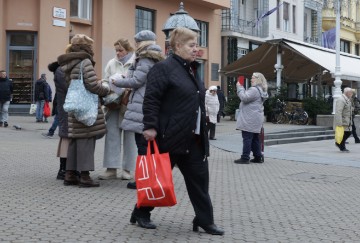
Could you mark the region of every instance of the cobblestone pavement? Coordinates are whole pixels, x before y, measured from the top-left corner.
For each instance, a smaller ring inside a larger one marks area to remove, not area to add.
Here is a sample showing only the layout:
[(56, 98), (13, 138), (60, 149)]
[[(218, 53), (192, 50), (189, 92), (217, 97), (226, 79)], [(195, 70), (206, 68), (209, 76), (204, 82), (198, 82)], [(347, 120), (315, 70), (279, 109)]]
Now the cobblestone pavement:
[[(234, 133), (234, 122), (222, 121), (217, 127), (218, 140), (212, 141), (226, 140), (216, 146), (211, 146), (210, 169), (210, 193), (213, 203), (216, 224), (225, 229), (225, 236), (212, 236), (202, 232), (198, 233), (192, 232), (193, 209), (189, 201), (183, 179), (178, 169), (174, 169), (174, 181), (178, 204), (170, 208), (156, 208), (153, 212), (152, 219), (159, 227), (154, 230), (146, 230), (129, 223), (130, 214), (136, 199), (135, 191), (126, 189), (126, 181), (118, 180), (102, 181), (99, 188), (80, 188), (73, 186), (64, 187), (61, 181), (55, 179), (59, 163), (55, 155), (59, 138), (48, 139), (41, 136), (41, 132), (46, 132), (51, 124), (35, 123), (35, 118), (10, 116), (8, 128), (0, 127), (0, 159), (2, 167), (0, 174), (1, 205), (0, 210), (0, 242), (359, 242), (360, 188), (360, 168), (350, 165), (344, 166), (330, 163), (326, 164), (310, 162), (305, 163), (294, 160), (267, 157), (264, 164), (237, 165), (232, 162), (241, 154), (225, 151), (227, 134)], [(316, 145), (321, 144), (323, 150), (334, 151), (335, 147), (320, 141), (290, 146), (284, 144), (284, 151), (294, 152), (298, 149), (306, 155), (305, 147), (310, 149)], [(96, 152), (96, 170), (90, 174), (96, 178), (102, 171), (102, 162), (104, 139), (97, 141)], [(354, 144), (349, 144), (352, 148), (349, 154), (360, 155)], [(11, 126), (19, 124), (23, 129), (17, 131)], [(334, 152), (334, 156), (349, 155)], [(228, 140), (228, 146), (232, 146), (233, 140)], [(316, 158), (317, 154), (313, 152), (312, 157)], [(321, 160), (321, 154), (317, 157)]]

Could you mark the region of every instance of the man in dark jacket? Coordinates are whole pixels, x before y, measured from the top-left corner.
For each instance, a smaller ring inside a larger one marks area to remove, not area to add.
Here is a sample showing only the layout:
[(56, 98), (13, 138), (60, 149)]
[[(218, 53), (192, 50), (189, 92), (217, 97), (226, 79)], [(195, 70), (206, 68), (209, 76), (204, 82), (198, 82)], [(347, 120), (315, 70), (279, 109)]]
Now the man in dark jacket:
[(6, 71), (2, 70), (0, 72), (0, 127), (5, 126), (3, 127), (8, 127), (8, 110), (13, 90), (13, 85), (11, 81), (7, 78)]
[(217, 122), (220, 122), (220, 118), (222, 115), (224, 119), (225, 115), (224, 110), (225, 107), (226, 99), (224, 94), (223, 91), (222, 91), (220, 86), (217, 86), (217, 94), (220, 106), (219, 107), (219, 111), (217, 117)]
[(43, 111), (46, 98), (47, 88), (46, 78), (46, 74), (41, 74), (41, 78), (36, 81), (35, 86), (35, 93), (34, 98), (37, 106), (36, 111), (36, 122), (43, 122)]

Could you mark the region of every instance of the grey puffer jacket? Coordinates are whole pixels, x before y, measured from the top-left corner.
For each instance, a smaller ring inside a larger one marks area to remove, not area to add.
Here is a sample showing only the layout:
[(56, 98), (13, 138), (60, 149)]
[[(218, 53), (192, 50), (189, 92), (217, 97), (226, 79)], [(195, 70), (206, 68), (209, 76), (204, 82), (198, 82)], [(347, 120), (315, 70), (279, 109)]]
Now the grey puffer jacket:
[(237, 94), (241, 101), (239, 108), (240, 110), (239, 114), (237, 118), (236, 129), (253, 133), (260, 133), (264, 120), (264, 111), (263, 102), (268, 98), (268, 94), (263, 90), (261, 86), (255, 86), (251, 87), (247, 90), (242, 86), (237, 87)]
[[(81, 60), (83, 62), (83, 80), (85, 88), (91, 92), (98, 95), (100, 98), (106, 95), (110, 92), (109, 86), (103, 86), (100, 80), (97, 78), (92, 61), (92, 59), (90, 55), (84, 52), (74, 52), (72, 53), (64, 54), (58, 57), (58, 62), (64, 72), (67, 83), (68, 85), (72, 79), (78, 79), (80, 71)], [(68, 113), (68, 138), (83, 138), (100, 137), (106, 133), (105, 118), (104, 114), (101, 108), (100, 100), (99, 98), (98, 110), (98, 114), (97, 118), (95, 122), (92, 126), (87, 126), (80, 122), (72, 115)]]
[(132, 88), (127, 109), (124, 116), (124, 119), (121, 124), (121, 129), (126, 130), (142, 134), (144, 126), (143, 123), (143, 104), (147, 80), (147, 74), (154, 64), (164, 59), (161, 48), (157, 45), (151, 44), (143, 49), (142, 51), (138, 52), (134, 63), (132, 67), (128, 70), (128, 78), (114, 80), (114, 85), (119, 87), (126, 88)]
[(343, 126), (345, 131), (351, 131), (352, 127), (352, 107), (351, 100), (348, 98), (343, 94), (339, 98), (336, 102), (335, 114), (334, 119), (334, 126)]

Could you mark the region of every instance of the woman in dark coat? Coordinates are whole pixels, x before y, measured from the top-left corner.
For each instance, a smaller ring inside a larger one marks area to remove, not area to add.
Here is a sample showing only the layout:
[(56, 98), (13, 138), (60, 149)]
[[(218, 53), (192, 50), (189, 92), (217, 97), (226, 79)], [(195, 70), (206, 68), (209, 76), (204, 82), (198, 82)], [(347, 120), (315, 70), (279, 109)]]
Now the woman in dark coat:
[(55, 116), (58, 121), (59, 133), (60, 138), (58, 148), (57, 155), (60, 159), (60, 167), (57, 175), (57, 179), (63, 180), (65, 176), (67, 152), (68, 148), (69, 140), (67, 131), (68, 127), (67, 121), (68, 117), (66, 112), (64, 111), (63, 106), (65, 102), (66, 93), (67, 91), (67, 87), (66, 83), (65, 76), (59, 65), (57, 61), (48, 65), (49, 70), (54, 73), (54, 80), (56, 91), (53, 104), (54, 105), (53, 110), (57, 110)]
[[(198, 227), (203, 228), (207, 233), (215, 235), (223, 235), (224, 231), (214, 224), (213, 209), (209, 193), (209, 174), (207, 157), (209, 153), (208, 137), (206, 127), (205, 100), (205, 88), (195, 77), (189, 64), (195, 60), (197, 52), (197, 34), (186, 28), (176, 28), (171, 34), (169, 42), (175, 54), (154, 65), (147, 76), (148, 80), (143, 105), (143, 111), (144, 117), (143, 146), (147, 146), (147, 141), (156, 139), (161, 153), (169, 152), (172, 166), (177, 165), (184, 177), (189, 196), (196, 215), (193, 221), (193, 231), (198, 231)], [(150, 211), (154, 208), (136, 206), (129, 222), (134, 223), (138, 222), (139, 226), (145, 228), (155, 228), (156, 226), (150, 219)]]

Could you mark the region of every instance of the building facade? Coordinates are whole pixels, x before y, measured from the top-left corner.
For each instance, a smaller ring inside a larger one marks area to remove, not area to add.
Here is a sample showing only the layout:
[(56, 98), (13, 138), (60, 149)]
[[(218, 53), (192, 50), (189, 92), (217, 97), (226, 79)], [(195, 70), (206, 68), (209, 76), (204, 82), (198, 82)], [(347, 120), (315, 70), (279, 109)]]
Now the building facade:
[[(94, 39), (96, 71), (100, 79), (106, 64), (115, 55), (113, 43), (120, 38), (127, 38), (132, 42), (134, 34), (143, 29), (150, 29), (158, 35), (157, 43), (165, 50), (165, 35), (162, 31), (163, 26), (167, 19), (179, 9), (180, 2), (173, 0), (57, 0), (50, 1), (46, 0), (0, 0), (0, 69), (5, 69), (14, 83), (14, 93), (12, 106), (27, 107), (33, 102), (34, 84), (39, 77), (41, 73), (46, 73), (50, 84), (54, 91), (54, 85), (52, 81), (52, 74), (47, 70), (47, 65), (56, 60), (57, 56), (63, 54), (66, 47), (72, 37), (79, 33), (86, 34)], [(218, 72), (221, 61), (221, 10), (230, 7), (230, 0), (187, 0), (182, 2), (185, 9), (196, 21), (200, 29), (198, 61), (200, 65), (197, 71), (207, 87), (211, 85), (219, 85), (220, 81)]]
[[(231, 6), (229, 10), (222, 10), (222, 31), (223, 57), (222, 63), (223, 67), (233, 62), (259, 47), (263, 43), (268, 40), (286, 38), (317, 45), (321, 45), (322, 23), (322, 11), (323, 1), (317, 0), (257, 0), (253, 1), (231, 0)], [(289, 94), (291, 97), (300, 95), (304, 96), (305, 89), (304, 85), (294, 84), (289, 84)], [(273, 77), (267, 77), (269, 82), (269, 87), (276, 90), (276, 75)], [(221, 77), (227, 80), (228, 86), (235, 82), (235, 78)], [(285, 82), (290, 80), (284, 80)]]

